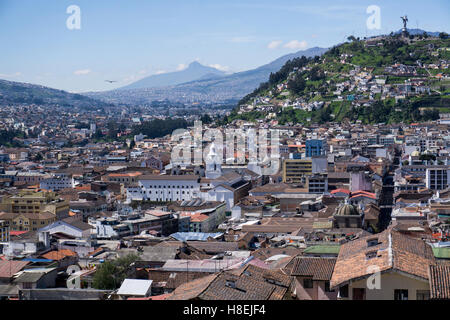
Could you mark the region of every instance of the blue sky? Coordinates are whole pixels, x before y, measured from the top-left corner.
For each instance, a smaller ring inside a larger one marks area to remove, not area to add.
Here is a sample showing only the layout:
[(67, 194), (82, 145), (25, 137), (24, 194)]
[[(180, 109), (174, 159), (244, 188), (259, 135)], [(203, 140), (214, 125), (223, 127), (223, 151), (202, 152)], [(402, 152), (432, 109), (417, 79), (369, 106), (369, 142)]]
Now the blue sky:
[[(403, 0), (388, 1), (364, 0), (347, 1), (325, 0), (304, 1), (282, 0), (120, 0), (0, 0), (0, 79), (34, 83), (74, 92), (107, 90), (125, 85), (148, 75), (182, 69), (195, 59), (206, 65), (212, 65), (228, 72), (235, 72), (251, 69), (269, 62), (285, 54), (316, 46), (327, 47), (345, 41), (348, 34), (363, 37), (399, 30), (402, 24), (400, 16), (408, 15), (410, 28), (419, 28), (429, 31), (450, 31), (450, 5), (448, 0), (407, 1)], [(381, 10), (381, 30), (368, 30), (365, 23), (369, 16), (365, 11), (369, 5), (378, 5)], [(70, 5), (77, 5), (81, 10), (81, 30), (70, 30), (65, 26), (70, 14), (65, 12)], [(105, 83), (105, 79), (119, 81), (114, 84)]]

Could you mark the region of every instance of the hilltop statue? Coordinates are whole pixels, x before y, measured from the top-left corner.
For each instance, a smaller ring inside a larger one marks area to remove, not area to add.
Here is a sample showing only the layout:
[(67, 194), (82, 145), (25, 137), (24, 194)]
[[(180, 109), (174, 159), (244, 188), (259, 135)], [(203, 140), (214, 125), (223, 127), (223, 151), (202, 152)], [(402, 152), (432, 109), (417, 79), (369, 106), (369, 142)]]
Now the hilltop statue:
[(403, 27), (402, 31), (403, 35), (406, 35), (407, 31), (407, 25), (408, 19), (406, 14), (405, 16), (401, 17), (401, 18), (403, 22)]

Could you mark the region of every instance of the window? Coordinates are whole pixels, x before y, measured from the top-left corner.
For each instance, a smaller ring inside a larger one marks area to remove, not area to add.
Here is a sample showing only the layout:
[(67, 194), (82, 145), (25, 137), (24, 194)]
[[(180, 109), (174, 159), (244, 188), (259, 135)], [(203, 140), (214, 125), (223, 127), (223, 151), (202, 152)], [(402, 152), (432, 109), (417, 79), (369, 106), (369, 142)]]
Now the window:
[(236, 288), (236, 284), (235, 281), (231, 280), (226, 280), (226, 286), (232, 288)]
[(330, 282), (328, 281), (326, 281), (325, 284), (325, 292), (334, 292), (334, 290), (331, 290), (330, 286)]
[(313, 288), (313, 282), (311, 278), (305, 278), (303, 281), (303, 287), (306, 288)]
[(371, 239), (367, 240), (367, 246), (370, 247), (375, 246), (379, 244), (378, 239), (379, 238), (374, 238), (376, 239)]
[(395, 289), (394, 292), (394, 300), (408, 300), (408, 290), (404, 289)]
[(369, 251), (371, 252), (367, 252), (366, 255), (366, 259), (371, 259), (377, 257), (377, 251)]
[(416, 295), (416, 299), (419, 300), (429, 300), (430, 298), (430, 291), (428, 290), (417, 290)]
[(353, 300), (365, 300), (365, 288), (353, 288)]
[(348, 285), (345, 285), (339, 288), (338, 297), (343, 298), (348, 298), (348, 289), (349, 289)]
[(23, 289), (32, 289), (32, 283), (30, 282), (24, 282), (23, 285)]
[(349, 218), (345, 218), (345, 226), (346, 228), (350, 228), (350, 219)]

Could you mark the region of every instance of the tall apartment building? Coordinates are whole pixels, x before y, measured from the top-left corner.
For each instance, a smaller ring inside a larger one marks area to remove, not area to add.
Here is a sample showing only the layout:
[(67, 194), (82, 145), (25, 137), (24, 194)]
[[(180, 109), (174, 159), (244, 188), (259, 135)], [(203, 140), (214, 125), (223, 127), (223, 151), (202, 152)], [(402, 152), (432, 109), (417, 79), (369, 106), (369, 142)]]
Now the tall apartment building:
[(69, 212), (69, 202), (65, 200), (58, 198), (54, 192), (39, 192), (25, 191), (18, 194), (2, 198), (0, 205), (0, 212), (19, 214), (40, 214), (46, 212), (53, 214), (59, 219), (67, 217)]
[(8, 222), (4, 220), (0, 220), (0, 242), (7, 242), (9, 241), (10, 229), (9, 224)]
[(283, 162), (283, 182), (288, 183), (301, 183), (304, 177), (312, 174), (312, 159), (285, 159)]
[(428, 167), (426, 170), (426, 186), (428, 189), (435, 190), (442, 190), (447, 188), (450, 184), (450, 167), (445, 165), (443, 166), (436, 166)]
[(305, 146), (305, 151), (306, 157), (318, 156), (322, 155), (326, 155), (327, 149), (327, 143), (325, 139), (311, 139), (306, 141)]

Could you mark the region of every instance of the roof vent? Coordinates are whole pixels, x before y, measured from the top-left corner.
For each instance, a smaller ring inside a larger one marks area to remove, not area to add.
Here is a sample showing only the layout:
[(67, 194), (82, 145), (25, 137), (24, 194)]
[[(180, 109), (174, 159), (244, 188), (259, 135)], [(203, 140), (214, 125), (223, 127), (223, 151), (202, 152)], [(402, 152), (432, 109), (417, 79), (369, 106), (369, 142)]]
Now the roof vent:
[(368, 247), (372, 247), (377, 245), (381, 243), (378, 240), (378, 238), (373, 238), (375, 239), (368, 239), (367, 241), (367, 245)]
[(225, 284), (226, 286), (231, 288), (236, 289), (236, 284), (234, 280), (226, 280), (226, 284)]
[(366, 253), (366, 257), (367, 259), (371, 259), (377, 257), (377, 251), (371, 251)]

